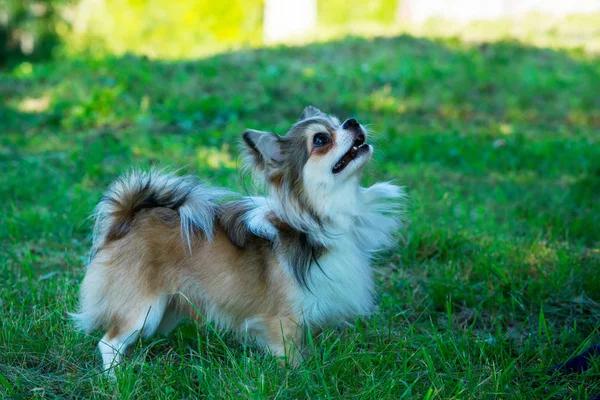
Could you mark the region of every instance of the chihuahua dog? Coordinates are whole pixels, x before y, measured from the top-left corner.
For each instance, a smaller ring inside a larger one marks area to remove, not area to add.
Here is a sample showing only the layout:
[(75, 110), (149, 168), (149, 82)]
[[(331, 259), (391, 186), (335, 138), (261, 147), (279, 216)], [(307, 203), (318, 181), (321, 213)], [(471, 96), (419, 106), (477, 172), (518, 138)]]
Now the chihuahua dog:
[(248, 129), (243, 135), (245, 161), (255, 177), (265, 184), (266, 197), (233, 197), (225, 190), (206, 187), (190, 176), (183, 177), (157, 171), (132, 172), (113, 183), (97, 207), (91, 257), (81, 288), (80, 311), (73, 315), (81, 329), (88, 331), (98, 328), (105, 333), (98, 345), (106, 371), (119, 362), (122, 354), (140, 337), (148, 337), (156, 333), (167, 334), (184, 318), (209, 321), (219, 328), (249, 335), (272, 353), (292, 363), (299, 363), (306, 333), (315, 333), (328, 326), (354, 317), (368, 315), (374, 305), (374, 283), (370, 264), (376, 252), (395, 245), (395, 234), (400, 228), (403, 193), (402, 189), (389, 183), (379, 183), (367, 188), (360, 186), (361, 172), (372, 156), (373, 148), (367, 141), (367, 132), (354, 118), (342, 122), (310, 106), (284, 136)]

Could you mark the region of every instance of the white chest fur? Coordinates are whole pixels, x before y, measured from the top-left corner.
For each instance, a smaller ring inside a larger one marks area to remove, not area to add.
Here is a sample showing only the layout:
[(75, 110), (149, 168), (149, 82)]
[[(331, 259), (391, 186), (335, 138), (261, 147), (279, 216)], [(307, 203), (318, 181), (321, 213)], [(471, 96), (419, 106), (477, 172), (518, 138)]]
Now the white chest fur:
[(374, 285), (368, 257), (364, 252), (358, 251), (356, 246), (350, 241), (341, 240), (338, 246), (319, 259), (320, 269), (317, 265), (313, 265), (308, 281), (308, 288), (299, 289), (296, 302), (299, 314), (303, 316), (305, 322), (310, 326), (324, 327), (332, 323), (341, 321), (354, 316), (367, 315), (371, 310), (373, 305)]
[[(357, 316), (369, 314), (373, 306), (374, 284), (370, 262), (376, 252), (394, 245), (394, 234), (400, 226), (401, 206), (400, 200), (405, 196), (399, 187), (386, 183), (379, 183), (367, 188), (359, 188), (354, 206), (343, 207), (349, 213), (332, 214), (342, 234), (326, 247), (330, 250), (319, 260), (321, 268), (313, 266), (311, 272), (310, 291), (304, 289), (300, 291), (298, 303), (305, 320), (310, 325), (324, 325)], [(343, 198), (334, 199), (330, 204), (343, 204)]]
[[(369, 314), (373, 306), (374, 292), (374, 283), (370, 264), (374, 254), (381, 250), (395, 245), (394, 234), (400, 226), (404, 193), (401, 188), (387, 183), (378, 183), (368, 188), (357, 188), (349, 193), (337, 192), (335, 197), (322, 202), (325, 204), (335, 204), (329, 217), (334, 223), (327, 231), (330, 235), (320, 231), (311, 232), (315, 241), (321, 243), (326, 249), (325, 254), (318, 259), (319, 265), (313, 265), (307, 280), (308, 288), (298, 285), (297, 290), (293, 295), (293, 302), (297, 312), (309, 326), (324, 326), (357, 316)], [(265, 216), (274, 211), (281, 213), (279, 204), (266, 198), (252, 198), (257, 207), (247, 214), (245, 220), (249, 229), (257, 235), (273, 240), (277, 240), (277, 230), (270, 224)], [(299, 214), (297, 226), (303, 224), (302, 216)], [(285, 257), (281, 257), (282, 265), (286, 264)], [(288, 270), (291, 274), (292, 268), (288, 265)]]

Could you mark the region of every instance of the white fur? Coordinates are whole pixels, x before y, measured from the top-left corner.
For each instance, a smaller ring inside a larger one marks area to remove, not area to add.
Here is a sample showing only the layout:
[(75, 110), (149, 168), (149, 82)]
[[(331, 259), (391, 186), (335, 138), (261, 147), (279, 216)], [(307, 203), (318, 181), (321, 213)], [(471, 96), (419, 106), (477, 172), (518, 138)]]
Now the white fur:
[(310, 157), (303, 170), (303, 183), (311, 205), (327, 222), (324, 228), (316, 231), (312, 240), (322, 243), (328, 250), (325, 255), (318, 260), (321, 268), (313, 267), (309, 279), (309, 289), (301, 289), (295, 303), (308, 324), (322, 326), (355, 316), (366, 315), (371, 311), (373, 304), (374, 286), (370, 261), (375, 252), (394, 245), (394, 235), (400, 226), (402, 209), (400, 200), (405, 196), (402, 189), (389, 183), (379, 183), (367, 188), (359, 186), (360, 172), (372, 156), (372, 147), (364, 154), (351, 162), (338, 174), (332, 174), (333, 165), (352, 147), (354, 137), (351, 133), (339, 127), (336, 131), (336, 147), (323, 157)]
[[(303, 170), (303, 185), (311, 206), (326, 222), (322, 227), (308, 215), (301, 214), (300, 208), (287, 205), (294, 199), (273, 190), (268, 198), (251, 198), (255, 206), (246, 216), (245, 220), (250, 230), (260, 236), (277, 241), (277, 229), (265, 218), (271, 212), (297, 229), (307, 232), (311, 241), (327, 248), (326, 254), (318, 260), (320, 267), (313, 265), (308, 280), (308, 288), (298, 286), (292, 295), (296, 310), (308, 325), (322, 327), (351, 317), (369, 314), (373, 306), (374, 285), (370, 263), (374, 254), (395, 244), (394, 237), (401, 224), (402, 204), (405, 194), (401, 188), (386, 182), (376, 184), (366, 189), (359, 185), (360, 172), (372, 156), (372, 149), (350, 163), (338, 174), (331, 173), (333, 166), (352, 146), (355, 136), (341, 128), (336, 131), (336, 146), (325, 157), (310, 157)], [(326, 130), (321, 126), (317, 124), (311, 126), (306, 135), (310, 139), (314, 133)], [(285, 255), (280, 255), (279, 259), (291, 275), (292, 267), (285, 264)]]
[(338, 223), (331, 230), (340, 229), (335, 237), (328, 241), (328, 252), (318, 260), (321, 268), (313, 266), (309, 280), (309, 289), (302, 289), (296, 301), (297, 306), (308, 325), (326, 326), (355, 316), (368, 315), (373, 305), (374, 285), (370, 263), (374, 253), (395, 244), (393, 238), (400, 225), (399, 216), (400, 209), (390, 204), (388, 200), (396, 201), (404, 196), (402, 189), (387, 183), (380, 183), (368, 188), (359, 188), (353, 204), (349, 206), (350, 200), (336, 197), (323, 200), (330, 204), (345, 204), (349, 207), (331, 207), (337, 210), (334, 220)]
[[(140, 185), (149, 180), (151, 184), (151, 189), (161, 197), (166, 197), (168, 193), (172, 193), (175, 200), (179, 196), (187, 195), (186, 201), (178, 209), (181, 222), (181, 235), (190, 250), (195, 228), (201, 230), (211, 240), (213, 233), (213, 225), (217, 207), (215, 200), (225, 196), (228, 192), (223, 189), (210, 188), (199, 184), (192, 176), (179, 176), (159, 170), (153, 170), (149, 172), (138, 171), (134, 170), (120, 179), (114, 182), (107, 191), (105, 197), (115, 199), (121, 202), (127, 198), (127, 194), (140, 189)], [(113, 215), (119, 206), (110, 201), (102, 200), (96, 208), (94, 216), (96, 223), (94, 227), (92, 254), (95, 254), (105, 241), (109, 229), (113, 224), (115, 219)]]
[(312, 327), (325, 327), (333, 323), (339, 322), (355, 316), (365, 315), (369, 314), (373, 304), (374, 285), (367, 255), (352, 244), (345, 241), (340, 241), (339, 245), (319, 260), (321, 268), (313, 266), (308, 281), (309, 285), (308, 289), (303, 288), (298, 293), (295, 303), (296, 308), (306, 324)]
[[(296, 310), (308, 325), (322, 327), (351, 317), (370, 314), (373, 304), (374, 285), (370, 263), (374, 253), (394, 245), (394, 235), (400, 226), (402, 209), (400, 200), (406, 196), (401, 188), (386, 182), (376, 184), (368, 188), (361, 188), (356, 180), (346, 180), (343, 186), (343, 190), (330, 192), (329, 197), (321, 199), (324, 204), (330, 204), (331, 208), (328, 214), (333, 222), (325, 226), (326, 234), (316, 231), (312, 234), (322, 243), (326, 245), (328, 250), (318, 261), (321, 268), (315, 265), (311, 269), (311, 273), (308, 279), (309, 288), (297, 286), (295, 292), (290, 294), (293, 298)], [(274, 212), (278, 213), (278, 202), (270, 198), (252, 198), (255, 208), (248, 212), (245, 219), (248, 226), (255, 234), (277, 241), (277, 231), (267, 219), (268, 213)], [(285, 256), (280, 254), (280, 261), (291, 275), (292, 267), (285, 265)]]
[(98, 347), (102, 357), (104, 371), (109, 371), (113, 367), (119, 364), (122, 355), (125, 354), (129, 347), (137, 341), (140, 336), (147, 338), (153, 335), (157, 330), (161, 324), (169, 299), (165, 294), (157, 299), (148, 302), (147, 308), (145, 306), (140, 314), (142, 317), (128, 330), (112, 339), (108, 339), (108, 334), (105, 335), (98, 344)]
[(272, 240), (276, 238), (278, 231), (269, 220), (267, 217), (272, 210), (272, 208), (267, 198), (263, 197), (248, 197), (249, 202), (254, 208), (252, 209), (245, 215), (244, 220), (249, 230), (257, 236)]
[(191, 239), (196, 228), (203, 232), (210, 241), (213, 236), (213, 223), (217, 207), (214, 200), (224, 196), (226, 192), (223, 190), (204, 187), (196, 184), (191, 193), (187, 201), (179, 208), (179, 212), (181, 223), (181, 233), (191, 252)]

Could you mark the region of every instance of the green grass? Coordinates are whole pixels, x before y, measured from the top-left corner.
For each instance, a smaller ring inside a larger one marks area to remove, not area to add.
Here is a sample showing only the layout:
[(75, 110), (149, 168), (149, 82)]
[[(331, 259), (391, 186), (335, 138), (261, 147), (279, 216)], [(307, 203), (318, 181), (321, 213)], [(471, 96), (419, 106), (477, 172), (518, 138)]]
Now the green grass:
[[(15, 398), (328, 398), (500, 398), (504, 399), (589, 398), (600, 392), (600, 365), (583, 374), (564, 377), (546, 375), (547, 369), (597, 341), (600, 312), (600, 59), (581, 51), (540, 49), (513, 42), (466, 44), (455, 39), (431, 40), (402, 36), (371, 40), (351, 39), (302, 47), (242, 51), (195, 61), (158, 61), (132, 56), (60, 60), (44, 64), (23, 64), (0, 74), (0, 310), (0, 395)], [(365, 177), (366, 184), (389, 179), (406, 186), (410, 196), (409, 219), (401, 244), (376, 264), (380, 308), (373, 317), (325, 332), (314, 340), (315, 356), (297, 369), (280, 369), (275, 360), (201, 325), (185, 324), (169, 336), (139, 343), (113, 382), (100, 375), (100, 360), (95, 346), (101, 335), (76, 332), (65, 314), (76, 309), (78, 285), (83, 276), (91, 226), (89, 215), (108, 182), (131, 166), (171, 165), (241, 191), (236, 144), (246, 127), (284, 132), (308, 103), (344, 117), (354, 116), (375, 131), (376, 156)]]

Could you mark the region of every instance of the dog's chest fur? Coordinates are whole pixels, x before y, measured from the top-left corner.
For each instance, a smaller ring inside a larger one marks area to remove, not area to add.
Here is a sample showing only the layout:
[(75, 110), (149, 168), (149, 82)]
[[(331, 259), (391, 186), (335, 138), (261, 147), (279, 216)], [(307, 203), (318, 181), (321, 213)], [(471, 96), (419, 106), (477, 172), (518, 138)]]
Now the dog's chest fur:
[(330, 250), (319, 259), (320, 268), (314, 265), (311, 269), (307, 287), (301, 287), (298, 291), (294, 302), (298, 312), (309, 326), (323, 327), (351, 316), (365, 315), (369, 313), (373, 304), (374, 285), (368, 257), (356, 247), (356, 244), (345, 240), (340, 240), (338, 245)]
[[(374, 284), (370, 263), (374, 253), (389, 246), (393, 240), (393, 234), (399, 226), (398, 215), (389, 205), (388, 200), (403, 196), (401, 188), (385, 183), (380, 183), (360, 191), (357, 195), (358, 201), (354, 212), (338, 217), (336, 225), (323, 231), (323, 236), (311, 239), (322, 244), (322, 251), (305, 255), (304, 260), (309, 259), (310, 267), (307, 271), (305, 283), (297, 279), (292, 291), (288, 294), (295, 312), (310, 327), (323, 327), (353, 317), (367, 314), (372, 310), (374, 294)], [(272, 248), (284, 269), (293, 277), (299, 265), (295, 264), (301, 257), (295, 257), (294, 253), (308, 251), (303, 249), (299, 241), (288, 240), (286, 235), (273, 224), (270, 218), (277, 206), (269, 202), (267, 198), (256, 197), (243, 200), (235, 207), (240, 211), (234, 219), (239, 222), (225, 224), (237, 228), (230, 231), (230, 236), (242, 237), (247, 234), (259, 236), (274, 243)], [(239, 231), (247, 231), (242, 235)]]

